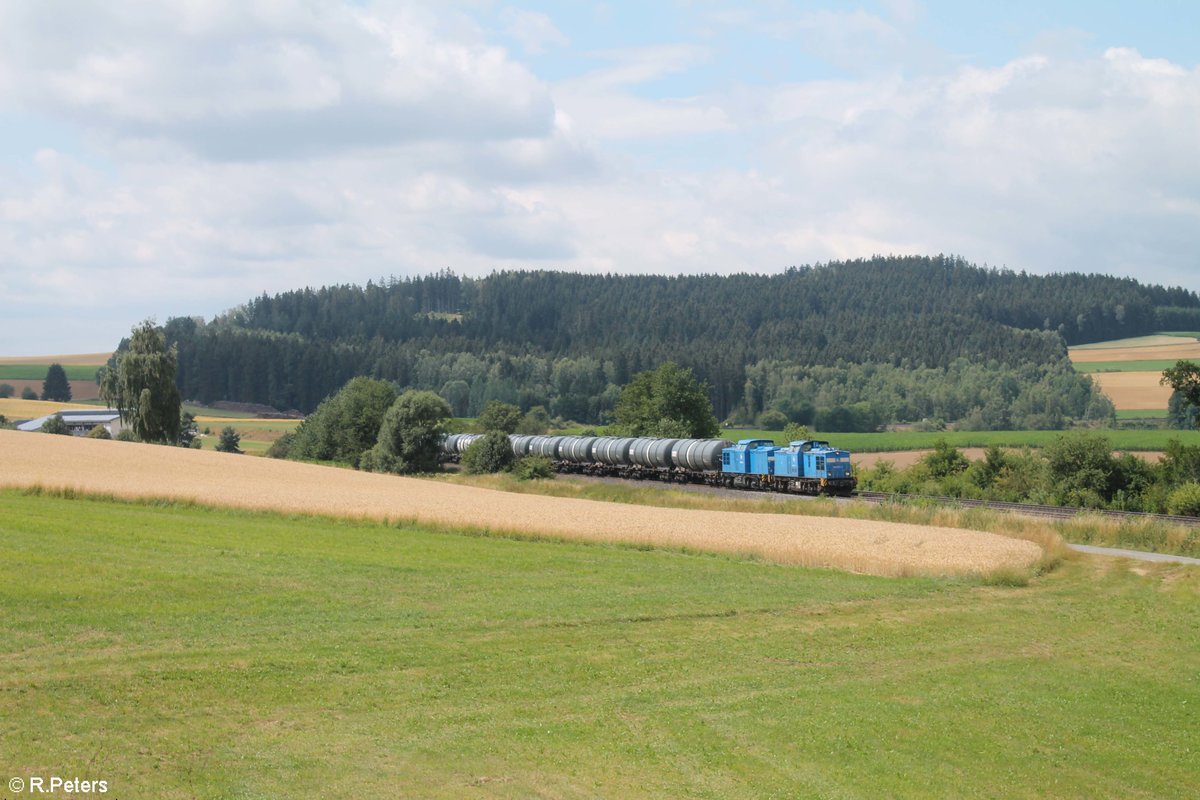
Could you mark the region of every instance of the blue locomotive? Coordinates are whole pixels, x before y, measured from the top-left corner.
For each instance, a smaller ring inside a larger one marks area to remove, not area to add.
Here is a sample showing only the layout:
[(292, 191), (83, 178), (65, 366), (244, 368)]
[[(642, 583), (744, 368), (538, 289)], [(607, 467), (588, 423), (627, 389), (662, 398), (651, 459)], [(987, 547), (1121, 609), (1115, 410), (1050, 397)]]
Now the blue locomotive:
[(810, 494), (850, 494), (856, 484), (851, 468), (849, 451), (833, 449), (828, 442), (815, 440), (800, 440), (791, 442), (786, 446), (778, 446), (772, 440), (756, 439), (742, 439), (735, 445), (722, 449), (721, 473), (730, 477), (730, 485), (741, 488), (762, 489)]
[[(675, 439), (631, 437), (545, 436), (511, 435), (510, 439), (515, 456), (537, 455), (549, 458), (557, 472), (703, 484), (733, 488), (808, 494), (850, 495), (857, 484), (852, 472), (849, 452), (832, 448), (826, 441), (799, 440), (782, 447), (767, 439), (745, 439), (735, 443), (722, 439)], [(480, 436), (473, 434), (453, 434), (442, 441), (443, 456), (454, 461)]]

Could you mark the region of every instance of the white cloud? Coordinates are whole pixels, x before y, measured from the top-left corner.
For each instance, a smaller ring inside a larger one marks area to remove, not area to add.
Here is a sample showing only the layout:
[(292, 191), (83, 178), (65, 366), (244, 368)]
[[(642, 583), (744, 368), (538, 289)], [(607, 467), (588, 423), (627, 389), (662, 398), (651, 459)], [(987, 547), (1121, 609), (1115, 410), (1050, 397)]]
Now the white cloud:
[(653, 99), (640, 96), (635, 91), (640, 85), (671, 74), (681, 72), (710, 58), (709, 51), (690, 45), (665, 45), (661, 46), (594, 53), (595, 57), (607, 61), (608, 65), (577, 78), (560, 82), (554, 89), (554, 101), (567, 115), (583, 136), (593, 139), (634, 139), (733, 130), (735, 126), (724, 110), (707, 97), (684, 97)]
[(550, 17), (544, 14), (510, 7), (506, 7), (500, 11), (500, 18), (508, 34), (522, 44), (525, 52), (529, 54), (541, 54), (552, 48), (561, 48), (570, 45), (570, 39), (556, 27)]
[[(113, 345), (140, 318), (185, 313), (212, 314), (262, 292), (450, 268), (475, 275), (496, 268), (542, 267), (600, 271), (751, 272), (876, 253), (959, 253), (972, 260), (1027, 269), (1104, 271), (1196, 286), (1194, 253), (1200, 252), (1200, 71), (1123, 49), (1074, 59), (1043, 51), (993, 67), (958, 67), (910, 76), (884, 69), (841, 80), (727, 88), (662, 97), (670, 79), (712, 67), (721, 49), (687, 43), (591, 52), (597, 69), (547, 86), (464, 15), (436, 16), (421, 4), (334, 5), (296, 0), (86, 4), (69, 26), (52, 3), (13, 0), (0, 6), (0, 108), (68, 129), (88, 152), (62, 144), (14, 159), (0, 151), (0, 285), (9, 318), (0, 351), (91, 350)], [(905, 48), (902, 9), (886, 22), (850, 15), (839, 18)]]
[(542, 135), (552, 130), (553, 108), (543, 85), (501, 49), (478, 41), (449, 39), (441, 34), (438, 20), (416, 4), (367, 9), (290, 0), (255, 0), (206, 3), (130, 2), (77, 5), (68, 16), (41, 0), (15, 0), (0, 8), (0, 71), (22, 75), (16, 100), (24, 108), (69, 118), (83, 128), (119, 141), (165, 141), (209, 158), (246, 159), (318, 155), (350, 147), (381, 146), (419, 140), (485, 141)]

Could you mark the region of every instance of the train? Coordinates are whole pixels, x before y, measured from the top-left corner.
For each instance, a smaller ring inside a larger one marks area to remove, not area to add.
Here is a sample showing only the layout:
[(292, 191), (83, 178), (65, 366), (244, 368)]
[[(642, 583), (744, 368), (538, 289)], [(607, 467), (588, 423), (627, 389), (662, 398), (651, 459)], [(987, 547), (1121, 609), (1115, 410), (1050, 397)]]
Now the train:
[[(534, 455), (546, 457), (558, 473), (699, 484), (740, 489), (804, 494), (848, 496), (854, 492), (857, 482), (851, 468), (849, 451), (833, 448), (824, 440), (796, 440), (783, 447), (768, 439), (742, 439), (735, 443), (725, 439), (685, 439), (597, 436), (545, 436), (509, 435), (515, 457)], [(442, 456), (453, 462), (483, 434), (451, 434), (442, 441)]]

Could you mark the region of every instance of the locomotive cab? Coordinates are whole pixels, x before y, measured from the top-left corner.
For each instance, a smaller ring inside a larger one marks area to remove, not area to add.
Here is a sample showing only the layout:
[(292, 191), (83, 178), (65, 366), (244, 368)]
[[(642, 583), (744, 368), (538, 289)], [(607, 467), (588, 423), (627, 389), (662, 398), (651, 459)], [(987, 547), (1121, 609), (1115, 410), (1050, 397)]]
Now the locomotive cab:
[(738, 475), (764, 475), (773, 472), (773, 455), (779, 448), (772, 440), (760, 439), (742, 439), (735, 445), (723, 449), (721, 472)]
[(853, 491), (856, 481), (851, 472), (849, 451), (833, 449), (826, 441), (812, 440), (792, 441), (787, 448), (782, 448), (776, 455), (776, 474), (792, 478), (794, 488), (799, 491), (835, 494), (848, 494)]

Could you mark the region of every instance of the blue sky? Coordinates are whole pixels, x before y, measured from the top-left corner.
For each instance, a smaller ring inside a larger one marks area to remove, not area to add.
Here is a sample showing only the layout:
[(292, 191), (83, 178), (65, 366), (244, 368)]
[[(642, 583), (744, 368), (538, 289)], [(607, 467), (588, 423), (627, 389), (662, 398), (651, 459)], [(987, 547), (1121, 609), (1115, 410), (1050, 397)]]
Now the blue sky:
[(0, 289), (7, 324), (0, 328), (0, 354), (107, 350), (141, 318), (216, 314), (264, 291), (452, 269), (465, 275), (521, 267), (613, 272), (775, 272), (788, 266), (883, 253), (957, 253), (974, 262), (1035, 272), (1103, 272), (1200, 290), (1200, 3), (719, 2), (553, 3), (260, 0), (143, 0), (97, 4), (10, 0), (0, 6)]

